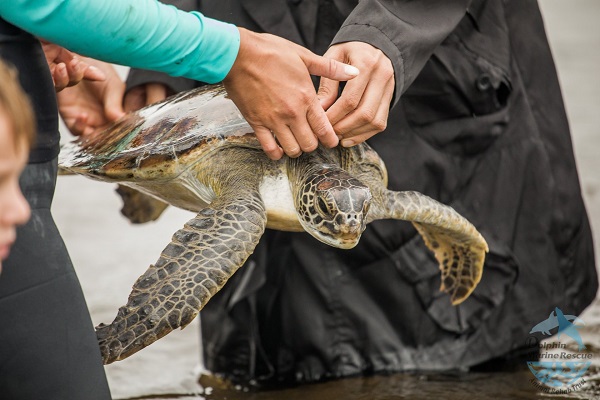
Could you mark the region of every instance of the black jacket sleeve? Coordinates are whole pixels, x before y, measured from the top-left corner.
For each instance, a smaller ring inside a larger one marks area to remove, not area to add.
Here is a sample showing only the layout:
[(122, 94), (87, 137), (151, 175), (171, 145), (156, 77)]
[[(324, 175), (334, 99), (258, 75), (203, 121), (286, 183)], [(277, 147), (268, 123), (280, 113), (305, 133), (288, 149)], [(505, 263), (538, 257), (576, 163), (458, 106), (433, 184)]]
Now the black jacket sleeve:
[(331, 44), (353, 41), (366, 42), (383, 51), (393, 64), (396, 84), (394, 104), (398, 101), (399, 95), (403, 93), (415, 78), (436, 47), (450, 34), (464, 16), (471, 0), (423, 0), (419, 1), (403, 0), (362, 0), (352, 11), (333, 40)]

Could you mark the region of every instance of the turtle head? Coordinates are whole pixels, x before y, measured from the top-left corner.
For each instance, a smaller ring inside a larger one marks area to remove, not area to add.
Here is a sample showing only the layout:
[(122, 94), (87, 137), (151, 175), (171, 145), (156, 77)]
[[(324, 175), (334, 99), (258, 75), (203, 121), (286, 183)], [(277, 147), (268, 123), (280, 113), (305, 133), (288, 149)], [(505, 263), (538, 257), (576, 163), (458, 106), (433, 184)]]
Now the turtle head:
[(335, 168), (324, 168), (316, 173), (309, 179), (299, 186), (294, 198), (295, 205), (300, 223), (307, 232), (320, 241), (337, 248), (349, 249), (356, 246), (366, 225), (366, 218), (372, 197), (369, 188), (343, 170)]

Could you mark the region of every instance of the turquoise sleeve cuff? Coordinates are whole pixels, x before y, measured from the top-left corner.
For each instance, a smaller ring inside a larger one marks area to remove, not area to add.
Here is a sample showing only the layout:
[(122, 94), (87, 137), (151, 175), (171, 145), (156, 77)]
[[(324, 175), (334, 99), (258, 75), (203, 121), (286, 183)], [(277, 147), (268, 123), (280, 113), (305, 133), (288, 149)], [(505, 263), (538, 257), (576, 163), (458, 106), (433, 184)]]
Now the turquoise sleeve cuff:
[(240, 45), (240, 34), (238, 28), (234, 25), (208, 18), (197, 12), (191, 12), (202, 22), (201, 42), (197, 49), (198, 57), (202, 59), (202, 65), (206, 65), (206, 69), (202, 74), (206, 77), (203, 79), (191, 78), (193, 79), (202, 80), (207, 83), (215, 83), (223, 80), (230, 70), (237, 57)]

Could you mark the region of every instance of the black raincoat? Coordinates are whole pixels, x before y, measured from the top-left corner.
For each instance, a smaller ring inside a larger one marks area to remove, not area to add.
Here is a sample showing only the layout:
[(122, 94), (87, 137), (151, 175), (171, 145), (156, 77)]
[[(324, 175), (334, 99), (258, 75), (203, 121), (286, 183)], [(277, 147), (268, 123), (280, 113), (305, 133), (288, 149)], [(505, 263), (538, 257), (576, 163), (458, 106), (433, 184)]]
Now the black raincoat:
[[(527, 352), (529, 330), (557, 307), (571, 314), (578, 314), (596, 297), (597, 281), (591, 233), (579, 185), (569, 130), (556, 73), (537, 3), (533, 0), (417, 1), (345, 0), (234, 1), (224, 0), (200, 6), (195, 0), (186, 3), (191, 8), (250, 29), (277, 34), (322, 53), (332, 43), (357, 40), (370, 43), (384, 51), (394, 65), (396, 84), (394, 103), (386, 131), (368, 140), (386, 162), (392, 190), (416, 190), (452, 206), (476, 225), (490, 245), (481, 282), (469, 299), (455, 308), (440, 290), (439, 266), (411, 224), (400, 221), (378, 221), (369, 225), (355, 250), (338, 250), (320, 243), (307, 234), (268, 231), (253, 256), (201, 312), (204, 358), (207, 369), (241, 381), (273, 382), (306, 381), (368, 373), (419, 370), (467, 369), (487, 363), (514, 359)], [(129, 86), (157, 80), (166, 83), (175, 91), (188, 89), (198, 84), (145, 71), (131, 71)]]

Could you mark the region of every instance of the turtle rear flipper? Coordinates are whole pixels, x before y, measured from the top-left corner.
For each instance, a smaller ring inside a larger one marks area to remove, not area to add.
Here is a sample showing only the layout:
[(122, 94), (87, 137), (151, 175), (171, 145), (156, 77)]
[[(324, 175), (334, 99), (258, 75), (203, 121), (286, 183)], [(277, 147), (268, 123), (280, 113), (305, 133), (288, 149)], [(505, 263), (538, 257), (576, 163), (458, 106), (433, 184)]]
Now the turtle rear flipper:
[(155, 198), (130, 187), (119, 184), (116, 190), (117, 194), (122, 198), (123, 204), (121, 211), (122, 214), (129, 219), (131, 223), (140, 224), (152, 221), (158, 219), (163, 212), (168, 206), (168, 204)]
[(209, 208), (202, 210), (197, 216), (186, 223), (184, 227), (173, 235), (171, 243), (163, 250), (157, 263), (151, 266), (135, 283), (126, 305), (120, 308), (114, 321), (109, 325), (100, 324), (96, 329), (104, 364), (124, 359), (159, 339), (179, 327), (183, 328), (190, 323), (209, 300), (227, 281), (252, 253), (264, 231), (266, 224), (266, 212), (259, 194), (241, 191), (227, 201), (222, 198), (216, 199)]
[(433, 251), (436, 259), (440, 265), (441, 277), (441, 285), (440, 290), (449, 294), (453, 305), (458, 305), (468, 298), (481, 279), (487, 245), (477, 238), (463, 238), (462, 235), (433, 225), (412, 222), (423, 238), (428, 248)]
[(473, 291), (481, 279), (485, 255), (488, 250), (488, 246), (485, 240), (473, 225), (452, 208), (440, 203), (421, 193), (409, 191), (403, 192), (395, 192), (386, 190), (383, 195), (384, 203), (381, 212), (372, 219), (390, 218), (411, 221), (424, 240), (428, 248), (434, 252), (435, 257), (439, 264), (441, 273), (441, 285), (440, 290), (449, 294), (452, 304), (457, 305), (464, 301)]

